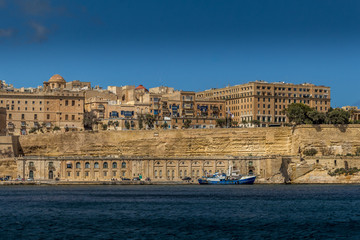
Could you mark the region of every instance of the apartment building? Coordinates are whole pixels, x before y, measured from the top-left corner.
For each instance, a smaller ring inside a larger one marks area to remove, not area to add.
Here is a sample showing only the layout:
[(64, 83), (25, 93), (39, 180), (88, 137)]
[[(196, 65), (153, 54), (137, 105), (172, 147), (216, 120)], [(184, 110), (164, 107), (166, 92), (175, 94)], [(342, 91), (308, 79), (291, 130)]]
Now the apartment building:
[(289, 121), (283, 111), (292, 103), (303, 103), (321, 112), (327, 112), (330, 107), (330, 87), (322, 86), (318, 86), (309, 83), (299, 84), (295, 84), (280, 82), (270, 83), (260, 80), (256, 81), (234, 86), (230, 86), (223, 88), (206, 90), (195, 94), (198, 99), (213, 99), (218, 100), (222, 99), (226, 101), (226, 115), (241, 125), (252, 125), (251, 122), (255, 120), (259, 121), (261, 126), (279, 126)]
[(60, 75), (55, 75), (46, 82), (44, 82), (44, 91), (34, 92), (0, 91), (0, 107), (6, 108), (7, 117), (6, 124), (9, 135), (23, 135), (28, 134), (31, 129), (41, 129), (44, 131), (50, 131), (57, 127), (65, 131), (74, 131), (83, 129), (84, 97), (84, 93), (79, 91), (68, 91), (64, 90), (66, 82)]
[(2, 136), (6, 135), (6, 116), (7, 118), (6, 112), (6, 108), (1, 108), (0, 106), (0, 136)]
[[(162, 86), (154, 88), (147, 89), (140, 84), (138, 87), (133, 86), (113, 87), (115, 86), (108, 87), (108, 96), (98, 96), (86, 97), (86, 110), (95, 112), (97, 116), (105, 121), (119, 122), (120, 130), (126, 121), (130, 121), (130, 125), (137, 129), (139, 119), (147, 114), (153, 115), (156, 120), (155, 125), (160, 126), (167, 122), (169, 128), (175, 127), (181, 128), (185, 122), (185, 119), (190, 119), (192, 127), (203, 128), (215, 127), (217, 119), (225, 116), (225, 100), (205, 99), (196, 100), (195, 92), (187, 91), (176, 91), (172, 88)], [(116, 94), (117, 99), (113, 99)], [(86, 96), (90, 96), (87, 92)]]

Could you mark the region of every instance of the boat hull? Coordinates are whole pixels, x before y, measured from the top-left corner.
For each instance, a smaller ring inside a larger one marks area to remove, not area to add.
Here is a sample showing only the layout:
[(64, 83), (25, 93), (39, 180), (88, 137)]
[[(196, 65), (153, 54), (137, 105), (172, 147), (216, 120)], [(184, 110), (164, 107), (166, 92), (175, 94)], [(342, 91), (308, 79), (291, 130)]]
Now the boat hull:
[(252, 177), (247, 177), (243, 179), (231, 180), (227, 180), (213, 181), (205, 179), (198, 179), (199, 184), (217, 185), (230, 185), (247, 184), (253, 184), (256, 178), (256, 176), (250, 176)]

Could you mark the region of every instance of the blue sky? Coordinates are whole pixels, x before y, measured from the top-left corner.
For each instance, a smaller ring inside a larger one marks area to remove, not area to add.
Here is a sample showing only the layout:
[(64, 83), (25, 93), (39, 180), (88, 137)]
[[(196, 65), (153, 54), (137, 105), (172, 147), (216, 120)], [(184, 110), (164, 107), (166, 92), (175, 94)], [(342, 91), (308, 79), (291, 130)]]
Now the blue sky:
[(16, 87), (41, 85), (54, 74), (60, 74), (68, 81), (76, 80), (91, 81), (93, 85), (99, 85), (105, 87), (109, 85), (135, 85), (142, 84), (147, 87), (163, 85), (178, 89), (199, 91), (211, 88), (244, 83), (258, 79), (270, 82), (281, 81), (296, 83), (310, 82), (319, 85), (326, 85), (332, 87), (332, 106), (355, 105), (360, 106), (359, 84), (360, 70), (360, 1), (306, 0), (242, 0), (183, 0), (119, 0), (115, 1), (73, 0), (50, 1), (44, 0), (0, 0), (0, 79), (13, 83)]

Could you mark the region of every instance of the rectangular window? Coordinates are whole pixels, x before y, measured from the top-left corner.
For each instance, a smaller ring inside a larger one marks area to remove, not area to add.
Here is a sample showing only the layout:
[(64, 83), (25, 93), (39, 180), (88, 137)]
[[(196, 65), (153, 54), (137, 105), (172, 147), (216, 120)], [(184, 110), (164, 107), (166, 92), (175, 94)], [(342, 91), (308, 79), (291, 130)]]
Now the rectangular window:
[(50, 114), (47, 114), (47, 119), (50, 119)]
[(25, 114), (22, 114), (21, 117), (21, 119), (25, 119)]
[(37, 114), (34, 114), (34, 120), (38, 119), (37, 118)]
[(68, 120), (68, 115), (65, 115), (65, 120)]
[(75, 106), (75, 100), (72, 100), (72, 106)]
[(72, 120), (75, 120), (75, 115), (72, 115)]

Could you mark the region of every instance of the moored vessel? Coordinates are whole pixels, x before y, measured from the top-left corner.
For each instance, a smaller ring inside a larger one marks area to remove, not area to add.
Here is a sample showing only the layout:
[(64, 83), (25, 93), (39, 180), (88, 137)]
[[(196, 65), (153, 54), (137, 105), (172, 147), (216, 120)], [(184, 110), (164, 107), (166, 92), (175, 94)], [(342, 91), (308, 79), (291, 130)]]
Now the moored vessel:
[(236, 176), (228, 176), (224, 173), (215, 173), (213, 176), (209, 177), (205, 177), (198, 179), (199, 184), (220, 184), (224, 185), (239, 184), (253, 184), (256, 178), (257, 177), (252, 175), (248, 176), (240, 176), (242, 175)]

